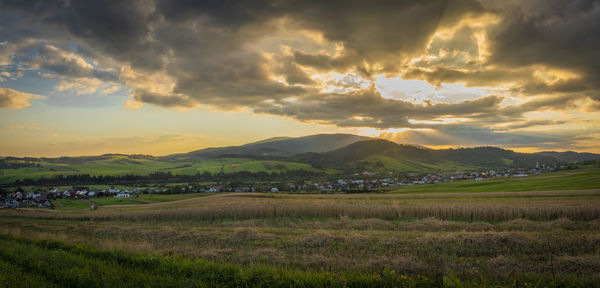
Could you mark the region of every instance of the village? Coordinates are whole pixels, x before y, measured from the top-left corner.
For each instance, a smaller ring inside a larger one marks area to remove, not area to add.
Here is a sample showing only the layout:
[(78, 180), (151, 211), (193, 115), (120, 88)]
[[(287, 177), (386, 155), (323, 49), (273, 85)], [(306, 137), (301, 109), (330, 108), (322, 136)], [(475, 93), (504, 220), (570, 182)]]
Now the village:
[(69, 189), (53, 188), (46, 190), (38, 190), (27, 192), (20, 189), (11, 193), (0, 193), (0, 208), (53, 208), (52, 199), (85, 199), (101, 197), (130, 198), (145, 194), (172, 194), (195, 193), (225, 193), (257, 192), (270, 193), (280, 192), (297, 193), (360, 193), (375, 192), (401, 186), (431, 184), (456, 181), (482, 181), (489, 178), (508, 177), (525, 177), (529, 175), (553, 171), (561, 167), (543, 166), (537, 165), (536, 169), (515, 168), (499, 171), (495, 170), (445, 173), (431, 173), (425, 174), (409, 173), (404, 177), (382, 177), (376, 173), (366, 171), (354, 174), (348, 177), (319, 181), (296, 181), (272, 183), (249, 183), (245, 184), (235, 183), (219, 183), (202, 185), (191, 183), (184, 185), (171, 185), (163, 187), (139, 187), (124, 189), (113, 188), (107, 189), (91, 189), (87, 188)]

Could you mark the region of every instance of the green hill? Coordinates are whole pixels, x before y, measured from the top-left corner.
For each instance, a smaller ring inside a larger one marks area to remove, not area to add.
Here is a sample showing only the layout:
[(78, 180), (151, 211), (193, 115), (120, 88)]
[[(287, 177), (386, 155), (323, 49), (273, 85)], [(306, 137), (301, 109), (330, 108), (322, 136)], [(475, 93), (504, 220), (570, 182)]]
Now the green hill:
[(600, 154), (565, 152), (520, 153), (495, 147), (483, 147), (435, 150), (413, 145), (403, 145), (385, 140), (347, 134), (320, 134), (296, 138), (278, 137), (239, 146), (203, 149), (188, 153), (165, 156), (109, 154), (94, 156), (47, 158), (27, 158), (8, 157), (0, 158), (0, 183), (9, 183), (19, 179), (49, 177), (60, 175), (85, 174), (96, 175), (146, 175), (157, 172), (169, 172), (176, 175), (192, 175), (205, 172), (216, 173), (232, 173), (244, 171), (255, 172), (279, 172), (293, 170), (329, 171), (349, 173), (366, 171), (379, 172), (389, 171), (406, 172), (417, 172), (469, 170), (518, 167), (525, 168), (534, 168), (537, 163), (547, 165), (585, 160), (593, 160), (600, 159)]
[(454, 161), (468, 165), (483, 167), (497, 168), (510, 167), (535, 168), (538, 163), (548, 165), (552, 165), (564, 162), (556, 158), (540, 154), (534, 154), (520, 153), (495, 147), (476, 147), (474, 148), (446, 149), (440, 150), (435, 150), (434, 154), (437, 159), (444, 159), (450, 161)]
[[(489, 168), (535, 168), (537, 164), (551, 165), (568, 162), (545, 154), (537, 153), (532, 154), (520, 153), (495, 147), (483, 147), (435, 150), (411, 145), (404, 145), (381, 139), (375, 139), (356, 142), (345, 147), (333, 151), (322, 153), (304, 153), (296, 155), (291, 158), (296, 161), (310, 164), (316, 167), (323, 167), (344, 170), (367, 170), (371, 171), (388, 170), (411, 172), (467, 170)], [(592, 154), (596, 155), (596, 159), (600, 159), (600, 155)]]
[[(192, 175), (205, 172), (216, 173), (233, 173), (242, 171), (257, 172), (279, 172), (293, 170), (309, 170), (316, 171), (317, 169), (308, 164), (295, 162), (264, 159), (232, 158), (220, 158), (191, 161), (165, 161), (158, 157), (141, 157), (134, 155), (120, 155), (113, 154), (109, 155), (86, 157), (41, 158), (34, 160), (29, 160), (26, 165), (22, 163), (16, 168), (0, 168), (0, 183), (9, 183), (27, 178), (34, 179), (45, 178), (61, 175), (87, 174), (96, 176), (103, 175), (147, 175), (157, 172), (169, 172), (175, 175)], [(4, 167), (20, 160), (11, 157), (11, 160), (3, 159)]]
[(368, 137), (347, 134), (319, 134), (295, 138), (285, 137), (277, 137), (243, 145), (217, 148), (210, 148), (194, 151), (188, 153), (176, 154), (160, 158), (167, 161), (195, 160), (200, 159), (215, 158), (234, 155), (239, 156), (249, 156), (253, 157), (260, 156), (273, 156), (286, 157), (301, 153), (312, 152), (325, 152), (337, 149), (361, 140), (372, 139)]

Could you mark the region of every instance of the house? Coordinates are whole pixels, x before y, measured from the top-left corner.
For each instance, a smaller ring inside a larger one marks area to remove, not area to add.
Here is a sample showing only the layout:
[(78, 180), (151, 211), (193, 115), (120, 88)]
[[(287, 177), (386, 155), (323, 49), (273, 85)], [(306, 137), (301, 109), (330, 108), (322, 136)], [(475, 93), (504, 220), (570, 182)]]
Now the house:
[(118, 198), (130, 198), (130, 194), (129, 193), (121, 192), (117, 194), (113, 197)]
[(272, 187), (270, 191), (274, 193), (274, 192), (278, 192), (279, 191), (278, 188), (274, 187), (273, 188)]

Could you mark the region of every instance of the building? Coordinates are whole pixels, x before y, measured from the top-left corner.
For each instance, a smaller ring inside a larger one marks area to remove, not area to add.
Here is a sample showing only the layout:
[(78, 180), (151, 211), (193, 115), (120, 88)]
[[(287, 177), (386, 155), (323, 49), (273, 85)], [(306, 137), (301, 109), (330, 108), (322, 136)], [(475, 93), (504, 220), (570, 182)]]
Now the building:
[(118, 198), (130, 198), (130, 194), (123, 192), (121, 192), (117, 194), (113, 197)]

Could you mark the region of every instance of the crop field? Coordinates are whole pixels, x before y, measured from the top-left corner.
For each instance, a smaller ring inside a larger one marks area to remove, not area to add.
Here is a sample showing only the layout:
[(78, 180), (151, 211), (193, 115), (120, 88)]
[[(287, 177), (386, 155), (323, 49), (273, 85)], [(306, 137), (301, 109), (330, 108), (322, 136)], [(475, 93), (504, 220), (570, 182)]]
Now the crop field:
[[(501, 180), (496, 184), (478, 186), (481, 190), (468, 186), (456, 187), (447, 191), (435, 185), (423, 185), (422, 191), (413, 190), (401, 193), (339, 194), (273, 194), (251, 193), (159, 195), (132, 200), (146, 203), (115, 203), (109, 198), (94, 212), (79, 204), (65, 204), (66, 210), (25, 209), (0, 211), (0, 276), (3, 283), (22, 283), (16, 286), (40, 287), (45, 286), (69, 287), (84, 283), (91, 288), (106, 283), (125, 283), (136, 286), (150, 286), (229, 287), (252, 286), (275, 287), (356, 287), (375, 286), (386, 287), (590, 287), (600, 285), (600, 189), (568, 189), (549, 191), (535, 187), (516, 189), (523, 179), (513, 181)], [(560, 178), (575, 181), (598, 181), (586, 171), (578, 174), (554, 174)], [(543, 175), (528, 181), (554, 181), (552, 177)], [(509, 187), (518, 192), (506, 192), (498, 187)], [(47, 268), (43, 263), (57, 263)]]

